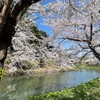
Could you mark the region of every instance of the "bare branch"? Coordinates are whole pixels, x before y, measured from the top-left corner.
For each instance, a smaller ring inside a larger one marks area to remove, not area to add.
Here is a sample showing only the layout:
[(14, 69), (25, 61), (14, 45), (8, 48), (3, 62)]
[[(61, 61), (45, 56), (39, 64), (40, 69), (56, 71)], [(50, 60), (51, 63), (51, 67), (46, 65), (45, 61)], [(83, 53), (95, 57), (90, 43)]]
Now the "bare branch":
[(95, 0), (91, 2), (84, 8), (87, 9), (88, 8), (96, 2), (96, 0)]
[[(18, 15), (19, 15), (24, 8), (27, 8), (33, 4), (42, 0), (33, 0), (35, 1), (31, 0), (20, 0), (15, 6), (12, 12), (12, 16), (14, 20), (17, 20)], [(25, 13), (27, 9), (25, 9), (24, 13)], [(21, 17), (21, 16), (20, 15), (20, 17)]]
[(88, 42), (88, 40), (82, 40), (69, 37), (64, 37), (66, 38), (56, 38), (59, 39), (67, 39), (72, 41), (81, 42)]
[(7, 0), (6, 2), (2, 2), (4, 3), (3, 6), (2, 10), (0, 14), (0, 30), (1, 32), (4, 25), (4, 23), (5, 21), (10, 8), (10, 6), (13, 1), (14, 0)]
[(100, 47), (100, 44), (93, 46), (93, 48)]
[(85, 57), (88, 53), (92, 52), (93, 51), (89, 51), (85, 53), (82, 57), (79, 62), (81, 62)]
[(90, 49), (88, 47), (84, 47), (78, 42), (77, 41), (78, 45), (82, 48), (82, 50), (86, 49)]
[(73, 9), (74, 10), (80, 13), (81, 13), (78, 9), (73, 6), (72, 1), (73, 0), (69, 0), (69, 3), (70, 5)]
[(91, 20), (90, 31), (90, 41), (92, 41), (93, 35), (93, 26), (92, 21), (93, 23), (93, 17), (91, 13)]

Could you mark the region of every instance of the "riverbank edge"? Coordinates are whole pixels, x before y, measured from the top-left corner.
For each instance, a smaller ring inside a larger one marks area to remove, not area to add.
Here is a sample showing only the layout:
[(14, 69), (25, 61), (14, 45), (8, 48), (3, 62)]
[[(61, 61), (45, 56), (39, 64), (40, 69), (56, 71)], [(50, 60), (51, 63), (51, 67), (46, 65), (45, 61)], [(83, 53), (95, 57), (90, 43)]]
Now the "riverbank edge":
[(83, 69), (92, 70), (96, 70), (100, 71), (100, 65), (95, 65), (91, 64), (93, 65), (89, 64), (82, 64), (78, 63), (80, 64), (75, 64), (77, 70), (78, 69)]
[(63, 67), (59, 66), (51, 67), (46, 66), (42, 68), (38, 67), (40, 68), (33, 69), (23, 70), (24, 69), (19, 69), (16, 71), (9, 72), (8, 69), (2, 69), (4, 70), (0, 69), (0, 77), (15, 76), (28, 75), (32, 75), (30, 76), (35, 75), (39, 75), (44, 74), (49, 75), (54, 73), (63, 72), (70, 71), (74, 71), (80, 69), (95, 70), (96, 70), (100, 71), (100, 66), (92, 65), (77, 64), (76, 65), (69, 68), (70, 67)]
[(28, 97), (28, 100), (100, 100), (100, 78), (95, 78), (97, 79), (94, 79), (88, 82), (82, 84), (75, 87), (74, 86), (70, 88), (65, 89), (60, 91), (47, 93), (42, 95), (36, 96), (34, 96)]
[(33, 69), (26, 70), (20, 69), (14, 72), (9, 73), (7, 70), (8, 69), (3, 69), (2, 77), (3, 76), (4, 77), (11, 76), (15, 76), (28, 75), (32, 75), (30, 76), (35, 75), (39, 75), (44, 74), (49, 75), (54, 73), (61, 72), (72, 71), (76, 70), (75, 67), (67, 68), (69, 67), (63, 67), (57, 66), (59, 67), (45, 67), (41, 68)]
[(100, 71), (100, 66), (92, 65), (77, 64), (76, 65), (69, 68), (70, 67), (60, 67), (62, 66), (48, 67), (48, 66), (41, 68), (40, 67), (35, 69), (27, 69), (29, 70), (18, 69), (17, 71), (13, 72), (12, 70), (11, 74), (8, 70), (9, 69), (5, 69), (2, 71), (0, 70), (1, 73), (0, 74), (3, 76), (1, 77), (14, 76), (29, 75), (37, 75), (46, 74), (47, 75), (59, 72), (74, 71), (80, 69), (95, 70), (96, 70)]

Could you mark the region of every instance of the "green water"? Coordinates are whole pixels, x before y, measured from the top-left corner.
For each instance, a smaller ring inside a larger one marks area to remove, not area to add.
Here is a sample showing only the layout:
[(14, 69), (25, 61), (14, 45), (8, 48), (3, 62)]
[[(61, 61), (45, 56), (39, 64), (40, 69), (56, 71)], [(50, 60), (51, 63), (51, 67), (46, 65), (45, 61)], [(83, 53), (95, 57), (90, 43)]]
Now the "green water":
[(28, 95), (29, 96), (41, 94), (52, 91), (56, 91), (59, 90), (73, 86), (75, 86), (79, 84), (83, 83), (95, 78), (100, 77), (100, 71), (93, 70), (89, 70), (81, 69), (80, 70), (74, 71), (65, 72), (53, 74), (51, 75), (46, 75), (30, 76), (32, 77), (27, 76), (15, 77), (9, 78), (5, 78), (1, 81), (0, 82), (0, 100), (27, 100)]

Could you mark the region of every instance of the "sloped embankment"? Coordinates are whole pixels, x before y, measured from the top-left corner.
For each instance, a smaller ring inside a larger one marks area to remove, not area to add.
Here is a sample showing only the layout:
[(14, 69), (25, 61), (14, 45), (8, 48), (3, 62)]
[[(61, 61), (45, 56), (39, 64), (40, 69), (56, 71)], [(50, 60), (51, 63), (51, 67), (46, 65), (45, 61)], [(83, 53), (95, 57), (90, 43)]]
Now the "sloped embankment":
[(76, 86), (78, 87), (73, 87), (59, 91), (55, 92), (50, 92), (50, 93), (38, 96), (29, 97), (29, 100), (100, 100), (100, 78), (97, 78), (81, 85)]

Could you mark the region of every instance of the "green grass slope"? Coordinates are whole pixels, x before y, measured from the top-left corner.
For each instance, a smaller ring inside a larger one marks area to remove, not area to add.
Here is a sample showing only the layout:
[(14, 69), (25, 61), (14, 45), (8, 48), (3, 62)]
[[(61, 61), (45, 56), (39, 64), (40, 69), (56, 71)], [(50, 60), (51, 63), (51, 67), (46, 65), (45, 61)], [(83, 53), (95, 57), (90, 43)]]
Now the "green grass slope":
[(29, 97), (28, 96), (28, 100), (100, 100), (100, 78), (97, 78), (88, 82), (77, 86), (78, 87), (73, 87), (59, 91), (55, 92), (52, 92), (45, 94), (37, 96)]

